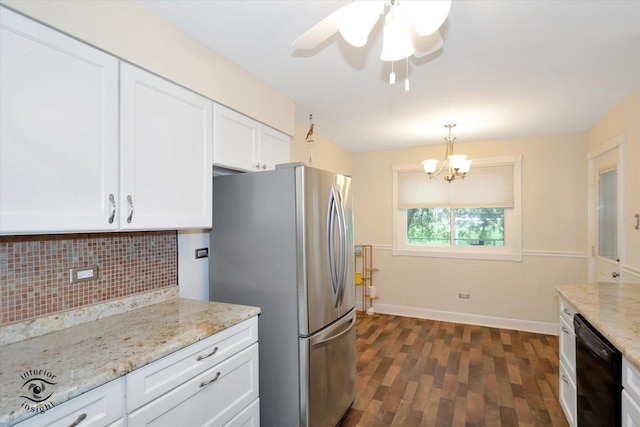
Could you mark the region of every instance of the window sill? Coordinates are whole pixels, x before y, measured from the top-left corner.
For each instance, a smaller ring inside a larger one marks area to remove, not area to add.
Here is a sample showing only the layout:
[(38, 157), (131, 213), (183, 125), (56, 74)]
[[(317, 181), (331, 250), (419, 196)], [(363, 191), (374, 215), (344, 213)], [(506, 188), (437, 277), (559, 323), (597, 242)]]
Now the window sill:
[(420, 257), (441, 258), (462, 259), (485, 260), (511, 261), (516, 262), (522, 262), (522, 254), (502, 251), (500, 252), (490, 252), (480, 253), (476, 252), (454, 251), (443, 250), (406, 248), (398, 249), (394, 248), (392, 251), (392, 256), (411, 256)]

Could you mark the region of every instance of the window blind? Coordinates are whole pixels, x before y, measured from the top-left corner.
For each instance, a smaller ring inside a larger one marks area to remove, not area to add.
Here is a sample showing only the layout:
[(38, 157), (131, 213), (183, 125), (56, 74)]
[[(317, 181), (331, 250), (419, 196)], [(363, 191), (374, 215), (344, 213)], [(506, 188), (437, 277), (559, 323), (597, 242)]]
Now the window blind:
[(450, 183), (440, 177), (429, 178), (425, 171), (398, 171), (397, 196), (398, 209), (448, 207), (456, 208), (501, 207), (507, 208), (513, 207), (514, 196), (513, 181), (514, 170), (513, 163), (494, 165), (483, 165), (473, 166), (467, 177), (463, 179), (457, 179)]

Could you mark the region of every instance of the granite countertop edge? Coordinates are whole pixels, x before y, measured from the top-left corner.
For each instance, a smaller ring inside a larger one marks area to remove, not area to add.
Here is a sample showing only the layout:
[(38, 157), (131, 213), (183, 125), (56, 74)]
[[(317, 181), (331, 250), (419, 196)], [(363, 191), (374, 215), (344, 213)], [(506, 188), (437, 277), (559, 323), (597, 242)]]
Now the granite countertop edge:
[(172, 353), (259, 314), (260, 308), (222, 303), (175, 298), (166, 301), (59, 330), (6, 345), (0, 347), (0, 426), (9, 426), (35, 415), (22, 406), (26, 399), (21, 396), (24, 379), (22, 375), (31, 369), (45, 370), (56, 375), (57, 382), (53, 387), (53, 394), (45, 402), (55, 406), (136, 370)]
[(630, 363), (640, 370), (640, 315), (638, 309), (640, 305), (640, 284), (616, 283), (606, 283), (602, 282), (559, 286), (555, 288), (569, 305), (577, 311), (617, 348)]

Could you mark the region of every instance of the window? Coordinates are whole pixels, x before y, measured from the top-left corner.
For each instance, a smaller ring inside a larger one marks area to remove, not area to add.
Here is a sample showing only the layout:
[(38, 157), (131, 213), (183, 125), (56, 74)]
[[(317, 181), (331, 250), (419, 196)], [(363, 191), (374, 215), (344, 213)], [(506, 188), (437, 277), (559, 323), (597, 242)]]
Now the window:
[(467, 178), (449, 183), (443, 179), (436, 177), (429, 179), (419, 165), (393, 166), (394, 189), (394, 234), (393, 251), (395, 255), (435, 256), (461, 258), (521, 260), (521, 209), (520, 204), (521, 156), (516, 157), (475, 160), (472, 169)]

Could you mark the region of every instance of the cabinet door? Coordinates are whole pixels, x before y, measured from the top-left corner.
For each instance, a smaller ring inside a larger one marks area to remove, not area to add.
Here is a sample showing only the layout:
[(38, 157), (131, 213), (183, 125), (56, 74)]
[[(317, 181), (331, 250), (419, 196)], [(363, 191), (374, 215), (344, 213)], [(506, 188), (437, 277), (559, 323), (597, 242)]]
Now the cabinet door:
[(260, 166), (261, 170), (273, 170), (277, 164), (286, 163), (290, 162), (290, 140), (289, 136), (278, 131), (263, 125), (260, 125)]
[(117, 227), (117, 220), (108, 222), (113, 208), (110, 197), (116, 198), (118, 190), (118, 62), (115, 58), (4, 8), (0, 8), (0, 234), (112, 230)]
[(621, 405), (622, 417), (622, 427), (640, 427), (640, 404), (636, 403), (629, 394), (626, 390), (622, 390), (622, 400)]
[(16, 425), (20, 427), (65, 426), (76, 425), (84, 427), (114, 426), (123, 425), (123, 418), (125, 414), (124, 405), (124, 391), (122, 379), (117, 379), (69, 400), (42, 413), (27, 419)]
[(210, 228), (212, 224), (211, 214), (212, 206), (212, 142), (213, 102), (197, 94), (159, 77), (128, 64), (121, 63), (121, 156), (120, 229), (171, 229)]
[(131, 427), (154, 426), (202, 426), (221, 427), (229, 421), (246, 407), (258, 398), (258, 343), (251, 346), (140, 408), (129, 415), (127, 425)]
[(215, 132), (213, 161), (217, 165), (239, 170), (252, 171), (256, 171), (260, 169), (258, 144), (259, 142), (259, 123), (252, 119), (218, 104), (215, 104)]

